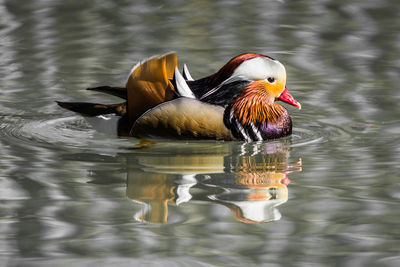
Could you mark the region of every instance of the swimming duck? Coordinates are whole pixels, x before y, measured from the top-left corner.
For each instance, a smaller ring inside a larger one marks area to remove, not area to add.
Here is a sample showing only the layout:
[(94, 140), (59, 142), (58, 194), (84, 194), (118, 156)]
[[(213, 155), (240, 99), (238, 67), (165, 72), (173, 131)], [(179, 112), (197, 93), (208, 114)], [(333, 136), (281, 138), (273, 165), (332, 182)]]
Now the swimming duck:
[(173, 52), (160, 56), (155, 56), (135, 65), (130, 73), (125, 87), (117, 87), (103, 86), (87, 89), (110, 94), (125, 99), (123, 103), (107, 105), (93, 103), (71, 102), (56, 102), (62, 107), (90, 117), (113, 113), (121, 117), (118, 123), (118, 134), (133, 136), (139, 138), (215, 139), (220, 140), (232, 140), (259, 141), (283, 137), (292, 134), (292, 122), (288, 111), (275, 101), (280, 100), (301, 109), (301, 105), (291, 96), (286, 87), (286, 72), (284, 66), (278, 61), (268, 56), (255, 53), (247, 53), (236, 56), (230, 60), (218, 72), (203, 78), (194, 80), (185, 64), (182, 73), (178, 72), (177, 54)]

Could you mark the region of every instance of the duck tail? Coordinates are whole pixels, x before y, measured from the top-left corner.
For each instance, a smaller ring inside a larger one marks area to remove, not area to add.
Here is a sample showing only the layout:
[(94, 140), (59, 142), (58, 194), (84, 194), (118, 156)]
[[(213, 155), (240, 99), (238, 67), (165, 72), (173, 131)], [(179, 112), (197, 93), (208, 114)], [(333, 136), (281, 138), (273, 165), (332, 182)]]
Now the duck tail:
[(152, 57), (145, 61), (141, 62), (134, 66), (129, 76), (126, 84), (127, 96), (127, 113), (130, 123), (132, 123), (141, 115), (148, 110), (163, 102), (173, 99), (175, 90), (170, 80), (174, 75), (174, 71), (177, 66), (177, 55), (175, 52), (171, 52), (164, 55)]
[(110, 114), (116, 114), (122, 117), (126, 114), (126, 102), (121, 103), (117, 104), (99, 104), (95, 103), (75, 102), (64, 102), (56, 101), (58, 105), (66, 109), (79, 113), (84, 116), (92, 117), (101, 115)]
[(105, 93), (119, 97), (126, 100), (126, 102), (115, 104), (106, 104), (75, 102), (62, 102), (56, 101), (58, 105), (64, 108), (90, 117), (114, 113), (124, 118), (127, 122), (131, 126), (138, 117), (148, 110), (163, 102), (173, 99), (175, 90), (173, 85), (170, 80), (174, 75), (174, 71), (177, 66), (177, 55), (174, 51), (164, 55), (152, 57), (135, 65), (130, 73), (125, 87), (118, 87), (104, 86), (89, 88), (87, 90), (95, 91)]
[(119, 97), (126, 100), (127, 98), (127, 89), (124, 87), (115, 87), (105, 86), (101, 86), (99, 87), (87, 88), (87, 90), (95, 91), (104, 93)]

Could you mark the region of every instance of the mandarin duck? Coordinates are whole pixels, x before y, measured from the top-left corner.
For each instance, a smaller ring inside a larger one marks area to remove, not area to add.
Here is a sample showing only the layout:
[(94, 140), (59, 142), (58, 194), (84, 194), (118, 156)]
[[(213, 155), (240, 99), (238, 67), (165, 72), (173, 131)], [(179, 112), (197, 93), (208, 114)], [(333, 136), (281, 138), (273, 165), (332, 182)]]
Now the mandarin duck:
[(72, 102), (56, 102), (62, 107), (79, 113), (87, 117), (91, 117), (108, 114), (115, 114), (121, 117), (118, 123), (118, 134), (133, 136), (139, 138), (215, 139), (220, 140), (232, 140), (259, 141), (283, 137), (292, 134), (292, 122), (288, 111), (275, 101), (280, 100), (301, 109), (301, 105), (291, 96), (286, 87), (286, 74), (285, 67), (278, 61), (268, 56), (255, 53), (247, 53), (234, 57), (217, 72), (204, 78), (193, 80), (185, 64), (181, 75), (177, 68), (177, 54), (173, 52), (160, 56), (155, 56), (134, 66), (130, 73), (125, 87), (117, 87), (103, 86), (87, 89), (110, 94), (125, 99), (123, 103), (106, 105), (94, 103)]

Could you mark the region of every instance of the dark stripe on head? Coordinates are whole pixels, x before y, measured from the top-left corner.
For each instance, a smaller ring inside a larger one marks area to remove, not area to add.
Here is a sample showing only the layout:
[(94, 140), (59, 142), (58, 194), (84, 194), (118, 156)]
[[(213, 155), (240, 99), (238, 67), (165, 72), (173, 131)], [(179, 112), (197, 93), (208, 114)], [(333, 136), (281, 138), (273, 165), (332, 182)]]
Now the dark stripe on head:
[(228, 83), (223, 85), (210, 94), (206, 95), (206, 97), (200, 97), (202, 102), (203, 101), (212, 104), (223, 106), (226, 106), (232, 102), (242, 91), (250, 82), (251, 81), (233, 81), (235, 82)]

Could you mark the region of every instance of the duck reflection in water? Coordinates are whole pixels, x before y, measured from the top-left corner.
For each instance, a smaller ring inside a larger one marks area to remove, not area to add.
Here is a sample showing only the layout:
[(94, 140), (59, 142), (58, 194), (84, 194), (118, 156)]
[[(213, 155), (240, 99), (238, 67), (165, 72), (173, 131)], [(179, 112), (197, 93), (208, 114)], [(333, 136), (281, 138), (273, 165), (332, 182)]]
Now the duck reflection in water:
[(301, 171), (301, 160), (296, 161), (293, 165), (288, 165), (290, 140), (278, 140), (264, 143), (247, 143), (237, 146), (241, 151), (232, 151), (234, 148), (225, 144), (212, 148), (205, 153), (178, 154), (161, 157), (148, 156), (144, 154), (132, 158), (132, 162), (128, 162), (127, 196), (144, 207), (134, 216), (137, 220), (155, 223), (166, 223), (168, 219), (168, 204), (177, 205), (189, 201), (217, 203), (228, 207), (237, 221), (248, 223), (262, 223), (279, 220), (281, 216), (276, 207), (286, 202), (288, 198), (289, 173)]

